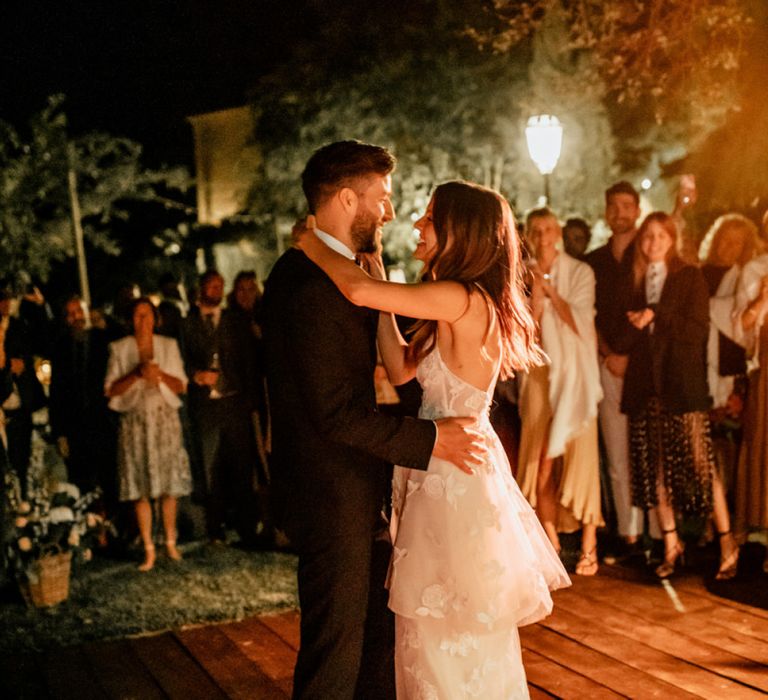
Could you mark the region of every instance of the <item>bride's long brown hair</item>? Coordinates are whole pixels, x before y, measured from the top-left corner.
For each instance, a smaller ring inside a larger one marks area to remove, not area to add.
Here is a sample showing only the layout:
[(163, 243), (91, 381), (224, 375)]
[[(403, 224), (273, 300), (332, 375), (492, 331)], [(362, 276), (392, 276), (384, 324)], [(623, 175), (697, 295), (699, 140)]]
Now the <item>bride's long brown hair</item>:
[[(437, 241), (435, 254), (423, 270), (422, 281), (449, 280), (461, 283), (469, 294), (480, 290), (489, 306), (489, 320), (484, 341), (488, 338), (494, 323), (498, 321), (502, 346), (501, 378), (512, 376), (513, 370), (523, 370), (543, 362), (543, 354), (536, 341), (535, 326), (525, 297), (521, 260), (521, 246), (510, 207), (504, 197), (492, 190), (469, 182), (451, 181), (439, 185), (434, 192), (432, 215)], [(437, 321), (417, 321), (409, 348), (410, 356), (417, 361), (432, 351), (436, 342)]]

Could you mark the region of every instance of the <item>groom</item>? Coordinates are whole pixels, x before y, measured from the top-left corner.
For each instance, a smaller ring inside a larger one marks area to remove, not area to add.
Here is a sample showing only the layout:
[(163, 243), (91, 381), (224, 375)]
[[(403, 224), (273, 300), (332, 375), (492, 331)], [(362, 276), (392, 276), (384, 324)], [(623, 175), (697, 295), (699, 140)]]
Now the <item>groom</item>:
[[(294, 675), (294, 698), (324, 700), (354, 698), (394, 698), (393, 663), (393, 624), (386, 607), (384, 579), (390, 548), (379, 538), (385, 527), (381, 514), (390, 464), (426, 470), (431, 454), (451, 461), (465, 471), (478, 460), (470, 451), (478, 452), (469, 418), (432, 421), (388, 416), (376, 412), (374, 381), (378, 312), (349, 303), (328, 277), (301, 252), (292, 248), (279, 259), (267, 281), (263, 302), (264, 342), (273, 427), (273, 480), (279, 517), (299, 555), (298, 580), (301, 611), (301, 643)], [(330, 247), (348, 257), (375, 250), (377, 231), (395, 216), (391, 201), (391, 175), (396, 159), (384, 148), (352, 140), (325, 145), (311, 156), (301, 178), (310, 213), (315, 214), (319, 236)]]

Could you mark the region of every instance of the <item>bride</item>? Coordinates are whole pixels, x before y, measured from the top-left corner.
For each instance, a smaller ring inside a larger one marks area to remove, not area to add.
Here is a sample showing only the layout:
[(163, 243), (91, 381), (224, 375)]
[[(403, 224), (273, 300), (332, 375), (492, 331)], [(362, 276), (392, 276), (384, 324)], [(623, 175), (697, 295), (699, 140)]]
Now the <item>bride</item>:
[[(476, 416), (486, 437), (488, 454), (472, 476), (458, 471), (448, 462), (432, 457), (427, 472), (394, 467), (392, 525), (393, 556), (389, 575), (389, 606), (396, 615), (396, 678), (398, 698), (528, 698), (517, 626), (537, 622), (552, 611), (551, 591), (571, 583), (534, 513), (515, 484), (505, 452), (487, 419), (496, 379), (543, 362), (535, 341), (534, 326), (522, 291), (519, 242), (510, 208), (503, 196), (476, 184), (454, 181), (438, 185), (423, 217), (415, 224), (421, 236), (414, 256), (425, 263), (421, 284), (407, 285), (385, 281), (380, 256), (369, 274), (306, 232), (297, 244), (331, 279), (353, 304), (381, 310), (377, 342), (391, 382), (400, 385), (416, 376), (424, 392), (419, 417)], [(408, 344), (399, 334), (394, 314), (420, 319)]]

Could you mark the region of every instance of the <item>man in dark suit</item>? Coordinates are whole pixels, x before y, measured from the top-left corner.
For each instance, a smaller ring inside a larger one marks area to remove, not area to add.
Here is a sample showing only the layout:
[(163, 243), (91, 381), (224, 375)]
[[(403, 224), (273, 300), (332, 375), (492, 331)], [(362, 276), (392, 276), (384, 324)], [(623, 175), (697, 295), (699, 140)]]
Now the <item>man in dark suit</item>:
[(98, 486), (103, 489), (105, 502), (110, 516), (117, 505), (116, 424), (108, 408), (108, 402), (103, 390), (108, 358), (106, 331), (87, 327), (87, 311), (80, 297), (73, 296), (64, 304), (63, 331), (53, 344), (51, 359), (52, 370), (50, 387), (49, 410), (52, 434), (67, 465), (68, 479), (85, 492)]
[[(390, 546), (380, 538), (384, 529), (381, 514), (390, 463), (426, 470), (431, 453), (468, 469), (477, 450), (469, 419), (424, 420), (384, 415), (376, 411), (373, 376), (376, 365), (376, 330), (379, 313), (350, 304), (324, 273), (296, 249), (282, 255), (267, 281), (263, 305), (264, 340), (273, 429), (272, 471), (277, 515), (299, 555), (298, 578), (301, 609), (301, 644), (294, 676), (294, 699), (394, 698), (393, 659), (393, 624), (386, 607), (383, 576)], [(393, 217), (390, 180), (395, 160), (385, 148), (347, 140), (320, 148), (308, 162), (301, 179), (311, 213), (316, 215), (319, 236), (327, 244), (348, 257), (374, 250), (377, 231)]]
[(257, 378), (254, 342), (249, 324), (236, 311), (221, 308), (225, 281), (217, 271), (209, 270), (200, 277), (200, 298), (183, 323), (182, 350), (189, 382), (188, 395), (196, 457), (202, 473), (196, 475), (197, 480), (203, 482), (208, 536), (213, 541), (223, 541), (225, 524), (230, 518), (240, 537), (241, 544), (250, 547), (255, 546), (258, 515), (255, 508), (254, 475), (256, 456), (252, 418)]

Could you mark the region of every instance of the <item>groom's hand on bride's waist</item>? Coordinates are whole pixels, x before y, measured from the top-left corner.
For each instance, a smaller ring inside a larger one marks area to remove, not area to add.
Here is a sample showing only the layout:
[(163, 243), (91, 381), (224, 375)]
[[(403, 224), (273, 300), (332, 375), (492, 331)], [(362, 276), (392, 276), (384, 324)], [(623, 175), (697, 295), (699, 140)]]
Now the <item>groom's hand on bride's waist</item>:
[(432, 453), (434, 457), (451, 462), (462, 471), (468, 474), (474, 474), (474, 467), (481, 465), (487, 453), (484, 435), (479, 431), (477, 419), (468, 417), (460, 417), (456, 418), (446, 418), (434, 421), (437, 428), (437, 439)]

